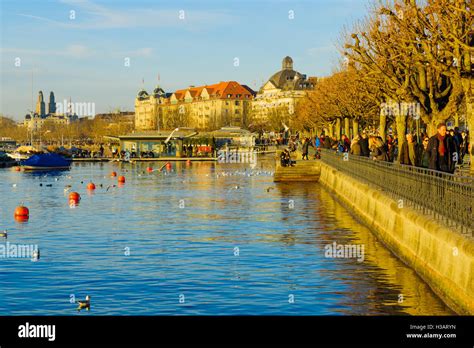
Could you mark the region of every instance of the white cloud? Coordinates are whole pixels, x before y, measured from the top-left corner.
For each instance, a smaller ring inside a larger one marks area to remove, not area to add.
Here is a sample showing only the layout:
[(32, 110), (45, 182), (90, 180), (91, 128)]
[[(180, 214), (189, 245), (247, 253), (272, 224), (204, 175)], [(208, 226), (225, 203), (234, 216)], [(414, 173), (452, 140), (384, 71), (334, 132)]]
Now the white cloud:
[[(17, 15), (37, 20), (44, 21), (57, 26), (76, 29), (103, 29), (126, 28), (138, 28), (175, 27), (180, 26), (193, 29), (197, 27), (233, 22), (234, 18), (228, 13), (224, 11), (205, 10), (207, 11), (193, 10), (187, 11), (186, 8), (173, 10), (165, 10), (149, 8), (116, 9), (99, 5), (87, 0), (60, 0), (61, 3), (70, 6), (70, 10), (75, 10), (75, 19), (68, 19), (62, 22), (43, 17), (22, 13)], [(180, 11), (184, 11), (184, 19), (180, 19)]]

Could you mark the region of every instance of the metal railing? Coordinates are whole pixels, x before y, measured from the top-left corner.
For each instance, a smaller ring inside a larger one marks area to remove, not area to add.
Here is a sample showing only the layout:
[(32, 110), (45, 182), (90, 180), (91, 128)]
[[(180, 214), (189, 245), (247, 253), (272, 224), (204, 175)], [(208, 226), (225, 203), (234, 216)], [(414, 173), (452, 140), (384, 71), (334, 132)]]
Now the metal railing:
[(467, 233), (472, 237), (474, 230), (474, 178), (470, 177), (455, 175), (417, 167), (382, 161), (377, 161), (365, 157), (321, 149), (321, 160), (325, 163), (352, 177), (368, 184), (380, 190), (398, 200), (399, 206), (409, 206), (463, 233)]

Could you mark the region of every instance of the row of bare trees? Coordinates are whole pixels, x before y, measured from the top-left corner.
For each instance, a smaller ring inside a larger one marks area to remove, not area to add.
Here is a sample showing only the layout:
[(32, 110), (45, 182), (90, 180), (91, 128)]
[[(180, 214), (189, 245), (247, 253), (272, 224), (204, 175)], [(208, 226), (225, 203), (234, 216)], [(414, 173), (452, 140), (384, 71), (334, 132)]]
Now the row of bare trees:
[(60, 124), (52, 120), (46, 120), (41, 128), (33, 131), (28, 129), (25, 125), (19, 124), (7, 117), (0, 116), (0, 137), (9, 137), (20, 143), (30, 143), (32, 138), (35, 143), (41, 139), (42, 142), (52, 144), (62, 144), (67, 145), (73, 143), (89, 142), (100, 143), (104, 142), (104, 136), (114, 136), (126, 134), (133, 130), (133, 123), (124, 119), (118, 114), (112, 115), (106, 119), (101, 118), (87, 119), (83, 119), (66, 124)]
[[(474, 51), (473, 12), (471, 0), (382, 0), (372, 6), (369, 13), (365, 19), (343, 34), (343, 46), (341, 50), (345, 57), (346, 64), (342, 64), (340, 70), (320, 81), (314, 92), (309, 93), (308, 98), (298, 106), (293, 125), (298, 128), (308, 127), (314, 128), (337, 124), (339, 119), (350, 118), (356, 124), (377, 122), (381, 133), (385, 133), (388, 121), (385, 114), (380, 117), (381, 105), (391, 103), (417, 105), (417, 115), (426, 127), (429, 135), (436, 133), (436, 125), (464, 113), (466, 123), (470, 131), (471, 145), (474, 139), (473, 87), (473, 55)], [(398, 134), (406, 134), (410, 115), (405, 113), (391, 115)], [(471, 150), (471, 168), (474, 169), (473, 150)], [(404, 142), (404, 136), (399, 136), (399, 141)]]

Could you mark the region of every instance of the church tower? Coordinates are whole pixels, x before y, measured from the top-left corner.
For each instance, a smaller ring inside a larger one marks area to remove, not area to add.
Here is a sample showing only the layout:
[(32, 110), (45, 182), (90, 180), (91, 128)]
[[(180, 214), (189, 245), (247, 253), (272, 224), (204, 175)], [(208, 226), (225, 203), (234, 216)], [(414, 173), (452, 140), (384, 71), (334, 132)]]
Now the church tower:
[(45, 105), (42, 91), (39, 91), (38, 99), (37, 101), (36, 108), (36, 112), (40, 117), (44, 117), (45, 115)]
[(48, 106), (48, 113), (51, 114), (55, 114), (56, 112), (56, 108), (55, 97), (53, 91), (51, 91), (50, 94)]

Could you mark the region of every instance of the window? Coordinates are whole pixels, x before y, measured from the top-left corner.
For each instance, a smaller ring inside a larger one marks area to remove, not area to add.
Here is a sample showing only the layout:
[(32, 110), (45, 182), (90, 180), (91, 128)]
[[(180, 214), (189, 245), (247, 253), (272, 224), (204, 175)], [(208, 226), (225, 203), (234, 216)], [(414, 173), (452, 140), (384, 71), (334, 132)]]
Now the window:
[(236, 114), (240, 114), (240, 110), (235, 110), (235, 114), (238, 115)]
[(240, 104), (240, 103), (237, 99), (235, 102), (236, 107), (237, 106), (241, 105)]
[(232, 96), (232, 94), (228, 94), (227, 97), (227, 98), (231, 98)]

